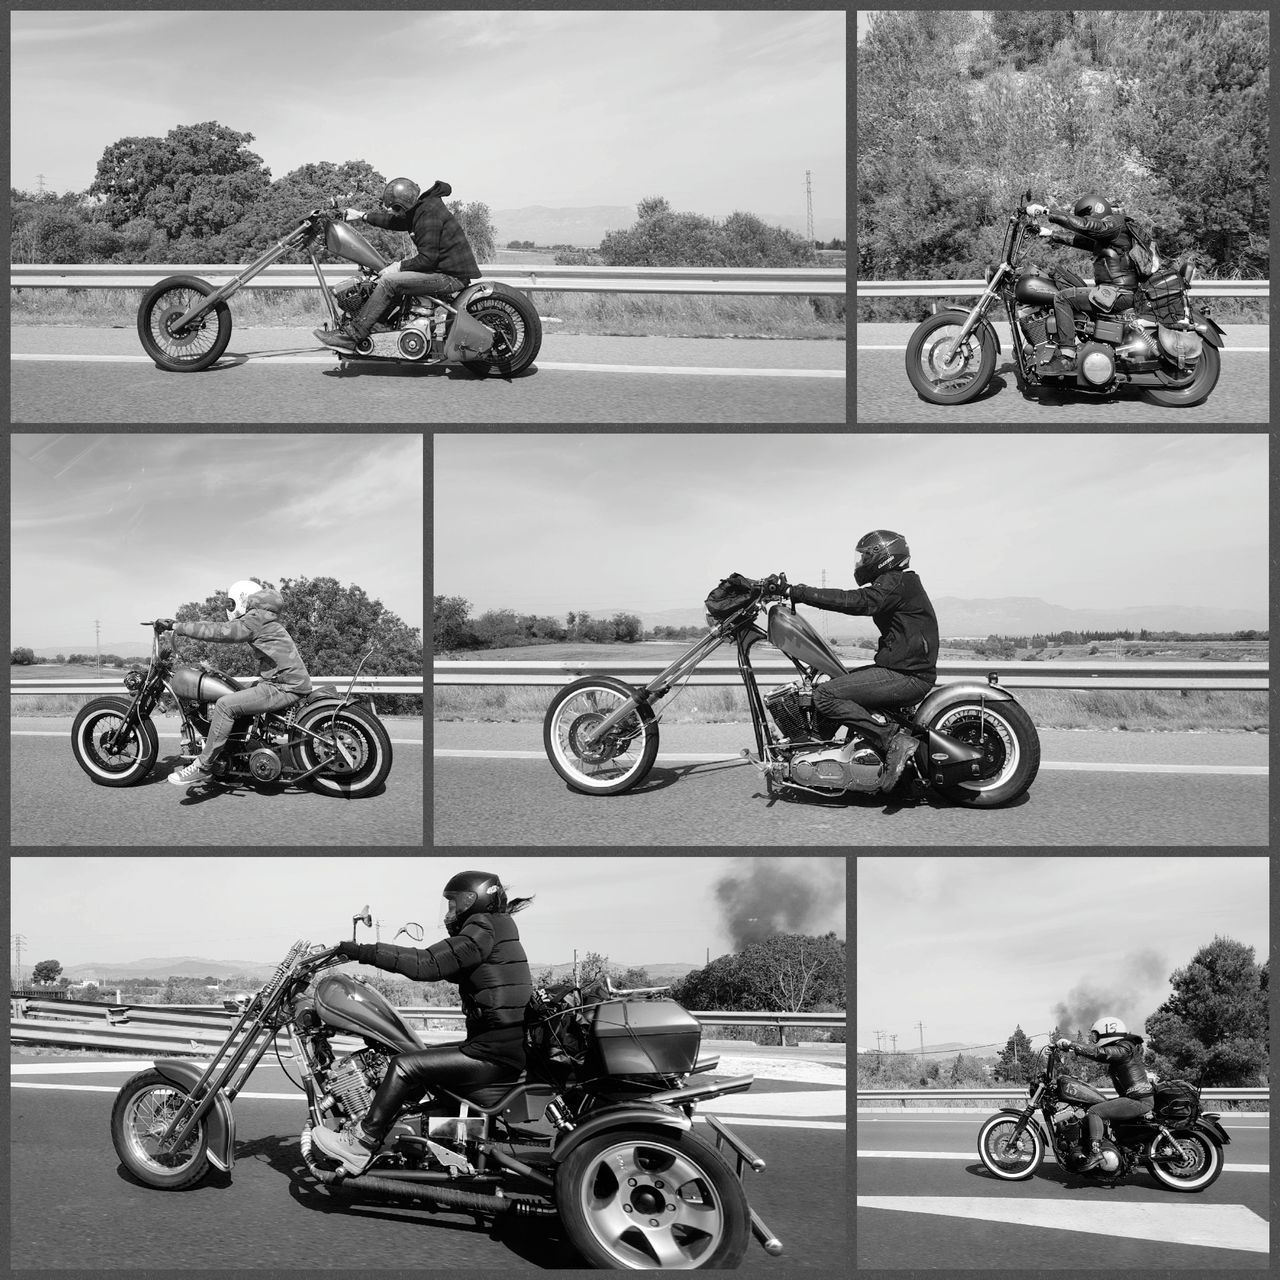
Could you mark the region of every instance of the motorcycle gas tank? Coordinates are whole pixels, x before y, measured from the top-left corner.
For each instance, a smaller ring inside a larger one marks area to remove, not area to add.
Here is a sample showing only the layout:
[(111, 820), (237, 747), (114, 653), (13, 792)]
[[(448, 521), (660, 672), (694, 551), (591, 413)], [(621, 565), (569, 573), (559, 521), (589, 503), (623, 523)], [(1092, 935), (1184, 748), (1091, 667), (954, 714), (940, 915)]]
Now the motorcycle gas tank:
[(836, 654), (803, 618), (786, 608), (775, 606), (770, 610), (767, 632), (770, 643), (787, 655), (829, 676), (840, 676), (848, 672)]
[(1019, 302), (1031, 305), (1051, 305), (1057, 289), (1051, 279), (1036, 270), (1029, 270), (1019, 277), (1015, 286), (1015, 299)]
[(176, 664), (168, 681), (170, 687), (176, 696), (205, 703), (216, 702), (220, 697), (235, 693), (236, 689), (223, 678), (194, 666)]
[(1061, 1074), (1056, 1078), (1056, 1094), (1060, 1100), (1088, 1107), (1106, 1100), (1104, 1095), (1085, 1083), (1069, 1075)]
[(329, 252), (377, 271), (387, 264), (382, 257), (362, 236), (346, 223), (330, 222), (325, 231), (325, 246)]
[(314, 986), (314, 1008), (323, 1023), (337, 1029), (369, 1037), (393, 1047), (400, 1052), (413, 1052), (424, 1048), (423, 1043), (395, 1009), (374, 988), (349, 975), (337, 973), (325, 976)]

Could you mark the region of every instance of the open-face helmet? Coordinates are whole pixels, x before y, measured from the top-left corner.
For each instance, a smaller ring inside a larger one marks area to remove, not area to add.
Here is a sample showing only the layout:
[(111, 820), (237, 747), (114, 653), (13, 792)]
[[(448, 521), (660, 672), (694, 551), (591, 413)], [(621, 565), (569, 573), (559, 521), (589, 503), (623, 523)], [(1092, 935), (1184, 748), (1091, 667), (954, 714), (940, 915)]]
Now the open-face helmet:
[(1078, 217), (1093, 217), (1100, 218), (1109, 216), (1113, 211), (1111, 204), (1096, 194), (1088, 194), (1081, 197), (1074, 206), (1074, 214)]
[(253, 580), (241, 580), (234, 583), (227, 591), (228, 598), (225, 602), (226, 614), (228, 621), (232, 621), (244, 615), (248, 609), (248, 601), (251, 596), (263, 590), (262, 585)]
[(458, 873), (449, 880), (443, 889), (444, 907), (444, 924), (447, 932), (452, 936), (457, 934), (470, 917), (494, 910), (503, 911), (507, 905), (506, 893), (498, 876), (490, 872), (470, 870)]
[(864, 535), (857, 543), (856, 552), (855, 579), (859, 586), (866, 585), (885, 572), (909, 567), (910, 551), (904, 535), (886, 530), (875, 530)]
[(1126, 1033), (1126, 1027), (1119, 1019), (1113, 1016), (1105, 1016), (1096, 1020), (1091, 1029), (1092, 1040), (1095, 1044), (1110, 1043), (1123, 1037)]
[(395, 213), (403, 213), (414, 207), (420, 196), (420, 187), (409, 178), (399, 177), (387, 183), (380, 197), (380, 204)]

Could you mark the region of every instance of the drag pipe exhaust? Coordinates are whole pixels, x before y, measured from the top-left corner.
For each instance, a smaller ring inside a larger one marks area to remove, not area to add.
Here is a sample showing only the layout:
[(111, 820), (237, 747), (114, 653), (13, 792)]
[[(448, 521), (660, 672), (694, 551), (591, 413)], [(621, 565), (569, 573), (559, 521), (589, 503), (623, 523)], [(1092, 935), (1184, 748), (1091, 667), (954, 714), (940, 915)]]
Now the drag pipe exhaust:
[(554, 1208), (510, 1199), (504, 1196), (479, 1193), (449, 1186), (410, 1183), (374, 1176), (344, 1177), (336, 1172), (315, 1169), (311, 1170), (319, 1180), (335, 1189), (352, 1192), (364, 1191), (404, 1201), (423, 1201), (439, 1207), (494, 1215), (511, 1214), (516, 1216), (545, 1218), (558, 1216)]

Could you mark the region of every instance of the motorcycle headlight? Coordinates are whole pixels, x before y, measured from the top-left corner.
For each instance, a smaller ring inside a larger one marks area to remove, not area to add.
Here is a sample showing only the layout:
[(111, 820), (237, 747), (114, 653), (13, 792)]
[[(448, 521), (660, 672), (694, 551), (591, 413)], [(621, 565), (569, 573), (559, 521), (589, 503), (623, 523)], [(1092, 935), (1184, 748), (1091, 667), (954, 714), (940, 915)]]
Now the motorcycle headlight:
[(144, 673), (139, 670), (133, 669), (125, 673), (124, 680), (125, 687), (130, 693), (135, 693), (142, 688), (145, 679)]

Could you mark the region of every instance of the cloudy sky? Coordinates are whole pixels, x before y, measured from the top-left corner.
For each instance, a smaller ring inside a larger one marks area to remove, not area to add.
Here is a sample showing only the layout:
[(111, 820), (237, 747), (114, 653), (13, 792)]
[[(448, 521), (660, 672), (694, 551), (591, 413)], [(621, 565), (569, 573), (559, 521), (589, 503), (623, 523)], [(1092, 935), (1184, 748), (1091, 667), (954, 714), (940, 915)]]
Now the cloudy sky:
[(1059, 1003), (1091, 1022), (1108, 1011), (1136, 1027), (1169, 995), (1168, 976), (1219, 934), (1253, 947), (1259, 965), (1269, 955), (1268, 858), (1260, 857), (1104, 857), (865, 857), (857, 859), (858, 1046), (876, 1047), (875, 1029), (898, 1034), (898, 1052), (918, 1046), (922, 1021), (924, 1043), (1003, 1044), (1018, 1024), (1029, 1035), (1052, 1033)]
[[(813, 170), (815, 218), (845, 216), (845, 13), (841, 11), (376, 11), (40, 11), (12, 13), (11, 182), (22, 188), (86, 190), (106, 147), (126, 136), (162, 136), (175, 126), (212, 120), (256, 138), (251, 148), (278, 178), (307, 162), (365, 159), (385, 175), (449, 180), (457, 197), (502, 209), (530, 206), (633, 205), (644, 196), (663, 195), (677, 208), (716, 216), (735, 211), (805, 214), (804, 170)], [(201, 67), (197, 92), (190, 72)]]
[[(11, 932), (25, 935), (24, 966), (49, 957), (67, 965), (187, 956), (229, 961), (274, 962), (300, 937), (329, 944), (351, 935), (351, 918), (367, 903), (386, 941), (410, 918), (423, 924), (431, 941), (441, 936), (440, 891), (451, 875), (478, 864), (434, 856), (392, 857), (66, 858), (17, 857), (11, 860)], [(478, 860), (479, 867), (499, 874), (514, 896), (536, 895), (536, 901), (517, 917), (527, 953), (534, 964), (564, 964), (592, 949), (621, 965), (680, 963), (699, 965), (732, 949), (735, 927), (845, 935), (845, 864), (843, 858), (512, 858), (497, 856)]]
[(735, 570), (753, 578), (784, 570), (792, 581), (818, 585), (825, 567), (829, 585), (853, 587), (853, 544), (867, 529), (890, 528), (907, 534), (916, 568), (934, 598), (1036, 597), (1070, 609), (1189, 603), (1266, 611), (1269, 566), (1267, 435), (1041, 434), (1034, 435), (670, 433), (662, 434), (434, 435), (435, 593), (470, 599), (477, 614), (494, 607), (562, 616), (567, 610), (625, 608), (643, 612), (696, 607), (720, 578)]
[(13, 434), (11, 440), (11, 639), (13, 646), (81, 648), (92, 653), (98, 618), (105, 652), (112, 642), (150, 641), (140, 619), (169, 616), (184, 602), (201, 599), (257, 573), (269, 579), (328, 576), (360, 586), (411, 626), (422, 626), (423, 443), (421, 435), (261, 434)]

